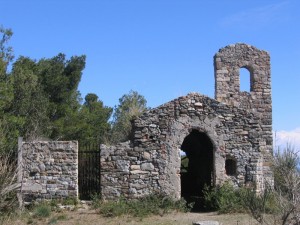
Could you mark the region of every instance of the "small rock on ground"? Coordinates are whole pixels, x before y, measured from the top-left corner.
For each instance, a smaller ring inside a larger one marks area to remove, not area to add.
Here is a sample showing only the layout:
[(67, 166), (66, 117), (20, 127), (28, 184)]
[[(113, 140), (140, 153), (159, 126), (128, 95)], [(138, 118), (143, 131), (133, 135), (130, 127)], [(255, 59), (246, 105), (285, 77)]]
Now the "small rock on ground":
[(217, 221), (196, 221), (198, 222), (193, 222), (193, 225), (223, 225), (221, 224)]

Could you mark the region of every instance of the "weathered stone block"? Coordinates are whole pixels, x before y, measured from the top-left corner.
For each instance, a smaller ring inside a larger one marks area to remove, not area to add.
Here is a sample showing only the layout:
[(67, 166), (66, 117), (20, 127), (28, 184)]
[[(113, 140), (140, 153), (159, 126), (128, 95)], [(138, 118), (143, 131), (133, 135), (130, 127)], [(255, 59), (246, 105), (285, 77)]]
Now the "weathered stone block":
[(141, 170), (152, 171), (154, 170), (154, 165), (151, 163), (142, 163), (141, 166)]
[(141, 169), (140, 165), (131, 165), (130, 168), (132, 170), (140, 170)]

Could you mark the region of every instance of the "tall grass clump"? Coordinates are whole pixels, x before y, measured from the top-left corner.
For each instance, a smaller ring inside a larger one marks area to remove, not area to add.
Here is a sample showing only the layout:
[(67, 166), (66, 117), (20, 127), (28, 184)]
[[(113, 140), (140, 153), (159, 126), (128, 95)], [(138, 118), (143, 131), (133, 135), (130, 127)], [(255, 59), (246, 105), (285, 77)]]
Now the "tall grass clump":
[(52, 211), (51, 207), (52, 206), (46, 203), (41, 203), (43, 204), (39, 204), (34, 207), (33, 212), (33, 217), (38, 218), (46, 218), (50, 216)]
[(186, 203), (183, 199), (181, 200), (175, 200), (170, 197), (165, 196), (161, 195), (150, 195), (143, 198), (131, 200), (128, 200), (123, 197), (120, 198), (116, 201), (104, 201), (99, 198), (93, 198), (93, 207), (98, 210), (100, 214), (106, 217), (114, 217), (124, 215), (130, 215), (134, 217), (138, 217), (142, 218), (153, 214), (158, 215), (156, 214), (162, 215), (168, 213), (172, 211), (177, 211), (186, 212), (190, 210), (186, 205)]
[(11, 212), (12, 212), (18, 207), (18, 203), (16, 193), (16, 189), (18, 188), (17, 179), (17, 171), (16, 164), (11, 158), (9, 155), (1, 153), (0, 156), (0, 217), (1, 217), (5, 216)]

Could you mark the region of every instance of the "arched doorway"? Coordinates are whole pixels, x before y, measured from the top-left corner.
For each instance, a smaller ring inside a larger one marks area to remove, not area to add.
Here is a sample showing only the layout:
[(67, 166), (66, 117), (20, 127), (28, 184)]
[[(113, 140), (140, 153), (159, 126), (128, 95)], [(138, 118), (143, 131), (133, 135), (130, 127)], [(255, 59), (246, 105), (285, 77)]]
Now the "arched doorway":
[(181, 176), (181, 195), (188, 203), (195, 202), (194, 209), (196, 210), (201, 209), (202, 204), (203, 190), (205, 186), (211, 187), (213, 184), (213, 173), (214, 169), (213, 156), (213, 146), (212, 142), (206, 133), (196, 130), (192, 130), (189, 135), (186, 136), (182, 144), (181, 149), (187, 155), (184, 157), (182, 157)]

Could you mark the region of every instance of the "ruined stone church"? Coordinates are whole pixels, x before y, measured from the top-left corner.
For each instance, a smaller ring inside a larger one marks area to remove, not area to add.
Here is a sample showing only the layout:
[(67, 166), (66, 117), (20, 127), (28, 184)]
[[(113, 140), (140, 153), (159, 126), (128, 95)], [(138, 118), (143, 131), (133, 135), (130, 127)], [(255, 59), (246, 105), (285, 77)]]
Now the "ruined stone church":
[[(272, 116), (270, 58), (268, 53), (246, 44), (239, 43), (224, 47), (217, 52), (214, 57), (215, 99), (196, 93), (191, 93), (173, 100), (149, 111), (133, 121), (133, 139), (129, 142), (121, 143), (115, 146), (101, 146), (101, 193), (104, 199), (113, 199), (122, 195), (128, 198), (135, 198), (154, 193), (161, 193), (173, 196), (177, 198), (201, 195), (203, 188), (222, 184), (227, 181), (236, 186), (250, 186), (255, 188), (258, 192), (264, 189), (266, 183), (272, 184), (273, 176), (270, 168), (272, 157)], [(246, 68), (250, 75), (250, 92), (240, 92), (240, 68)], [(181, 151), (185, 152), (189, 165), (183, 170), (181, 164)]]
[[(89, 194), (99, 191), (103, 199), (116, 199), (121, 196), (128, 198), (137, 198), (156, 193), (172, 196), (177, 199), (183, 197), (187, 199), (201, 196), (204, 187), (211, 187), (228, 182), (237, 187), (250, 186), (258, 192), (262, 191), (267, 184), (273, 185), (273, 177), (271, 169), (272, 153), (272, 115), (270, 57), (268, 53), (246, 44), (239, 43), (222, 48), (214, 55), (215, 99), (196, 93), (191, 93), (173, 100), (147, 112), (132, 122), (132, 140), (113, 146), (100, 145), (100, 158), (93, 157), (80, 159), (85, 164), (77, 166), (80, 161), (77, 141), (47, 142), (19, 142), (18, 163), (20, 168), (18, 180), (21, 184), (20, 191), (25, 202), (34, 199), (48, 199), (66, 197), (82, 198), (91, 186), (97, 189), (90, 189)], [(246, 68), (250, 75), (250, 92), (240, 92), (240, 68)], [(89, 166), (87, 173), (80, 173), (81, 168)], [(182, 152), (186, 153), (184, 163), (182, 159)], [(99, 148), (93, 152), (99, 154)], [(98, 173), (89, 174), (93, 171)]]

